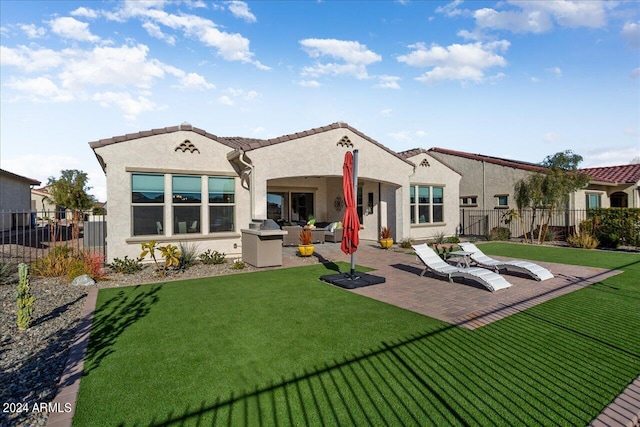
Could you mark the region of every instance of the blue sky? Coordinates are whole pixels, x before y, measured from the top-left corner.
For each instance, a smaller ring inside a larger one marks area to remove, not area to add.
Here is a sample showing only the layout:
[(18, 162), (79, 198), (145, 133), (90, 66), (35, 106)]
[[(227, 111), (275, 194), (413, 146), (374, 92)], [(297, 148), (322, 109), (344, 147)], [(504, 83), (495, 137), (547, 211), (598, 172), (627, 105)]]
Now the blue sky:
[(269, 138), (343, 121), (394, 150), (439, 147), (535, 162), (567, 148), (585, 157), (581, 167), (627, 164), (640, 155), (640, 2), (634, 1), (385, 1), (22, 1), (1, 0), (0, 5), (0, 168), (43, 181), (65, 169), (81, 169), (89, 174), (92, 193), (102, 200), (106, 198), (105, 177), (87, 143), (98, 139), (186, 122), (216, 135)]

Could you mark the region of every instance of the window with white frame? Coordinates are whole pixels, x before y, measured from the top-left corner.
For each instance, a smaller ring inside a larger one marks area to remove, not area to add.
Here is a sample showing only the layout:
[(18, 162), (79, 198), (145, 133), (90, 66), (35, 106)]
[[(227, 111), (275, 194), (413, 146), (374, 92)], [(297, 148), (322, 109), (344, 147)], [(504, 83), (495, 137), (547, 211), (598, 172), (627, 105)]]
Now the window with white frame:
[(234, 231), (235, 217), (235, 182), (234, 178), (228, 177), (209, 177), (208, 182), (209, 192), (208, 196), (209, 208), (209, 231), (213, 233), (217, 232)]
[(601, 195), (599, 194), (586, 194), (586, 208), (589, 209), (596, 209), (601, 207)]
[(173, 234), (200, 233), (202, 191), (201, 176), (191, 176), (173, 175), (172, 181), (173, 219)]
[(410, 190), (410, 214), (411, 224), (423, 224), (443, 222), (444, 208), (444, 188), (440, 186), (411, 185)]
[(134, 173), (132, 176), (132, 191), (131, 195), (132, 209), (132, 236), (151, 235), (165, 235), (164, 226), (164, 175), (160, 174), (144, 174)]

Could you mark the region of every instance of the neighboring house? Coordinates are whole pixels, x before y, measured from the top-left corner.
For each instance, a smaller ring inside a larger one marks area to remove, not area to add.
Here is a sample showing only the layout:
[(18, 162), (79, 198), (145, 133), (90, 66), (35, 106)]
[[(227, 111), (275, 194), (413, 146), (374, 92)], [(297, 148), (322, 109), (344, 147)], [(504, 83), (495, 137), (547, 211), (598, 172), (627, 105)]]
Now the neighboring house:
[(40, 181), (15, 174), (5, 170), (0, 169), (0, 231), (11, 229), (16, 227), (30, 224), (31, 198), (30, 194), (31, 186), (40, 185)]
[(265, 140), (237, 137), (219, 137), (185, 123), (179, 126), (140, 132), (92, 142), (90, 144), (106, 174), (109, 209), (107, 231), (110, 257), (139, 256), (141, 241), (196, 242), (200, 251), (211, 249), (230, 254), (241, 254), (241, 232), (254, 220), (272, 219), (287, 222), (305, 221), (312, 215), (320, 222), (340, 221), (344, 213), (344, 201), (342, 197), (342, 169), (345, 151), (357, 149), (359, 153), (358, 176), (358, 211), (362, 220), (361, 239), (377, 240), (380, 227), (389, 226), (396, 240), (455, 234), (459, 220), (458, 210), (460, 175), (424, 150), (396, 153), (345, 123), (338, 122), (327, 126)]
[(590, 168), (581, 169), (580, 171), (590, 176), (591, 180), (587, 189), (579, 191), (575, 198), (575, 209), (586, 209), (602, 207), (623, 207), (640, 208), (640, 164), (630, 164), (628, 165)]
[(428, 150), (429, 154), (463, 174), (460, 184), (460, 208), (489, 209), (509, 209), (516, 208), (514, 197), (514, 186), (516, 182), (538, 172), (545, 172), (547, 168), (531, 163), (518, 161), (434, 147)]

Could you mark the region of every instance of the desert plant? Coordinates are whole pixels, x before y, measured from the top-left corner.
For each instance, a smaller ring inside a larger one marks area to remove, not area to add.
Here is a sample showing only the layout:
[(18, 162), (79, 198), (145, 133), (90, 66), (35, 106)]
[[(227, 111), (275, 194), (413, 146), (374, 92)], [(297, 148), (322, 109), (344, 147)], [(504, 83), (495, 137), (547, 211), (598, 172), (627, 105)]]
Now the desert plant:
[(312, 241), (312, 235), (311, 231), (304, 229), (300, 232), (299, 236), (300, 244), (303, 245), (311, 245)]
[(412, 247), (413, 241), (411, 238), (404, 238), (399, 244), (400, 247), (404, 249), (409, 249)]
[(77, 261), (83, 259), (72, 249), (74, 248), (65, 245), (55, 247), (44, 257), (35, 261), (31, 266), (32, 272), (36, 275), (46, 277), (57, 277), (68, 276), (73, 265)]
[(434, 237), (435, 243), (440, 244), (441, 244), (445, 243), (446, 237), (444, 232), (438, 232), (434, 234)]
[(567, 238), (567, 243), (572, 247), (578, 248), (593, 249), (597, 247), (600, 242), (592, 234), (585, 230), (581, 230), (578, 234), (575, 234)]
[(9, 283), (10, 280), (12, 275), (15, 270), (13, 264), (7, 261), (0, 261), (0, 284), (5, 284)]
[(455, 236), (450, 236), (446, 238), (446, 243), (452, 244), (456, 244), (460, 242), (460, 241), (459, 237)]
[(114, 258), (112, 263), (108, 265), (114, 272), (118, 273), (129, 274), (133, 274), (143, 269), (139, 258), (133, 259), (125, 255), (124, 259)]
[(199, 258), (202, 263), (207, 265), (216, 264), (224, 264), (226, 261), (225, 254), (217, 251), (212, 251), (209, 249), (200, 255)]
[(380, 239), (386, 239), (391, 238), (391, 231), (389, 227), (382, 227), (380, 233)]
[(198, 249), (197, 244), (193, 243), (185, 243), (181, 242), (179, 245), (179, 250), (180, 254), (179, 259), (179, 269), (186, 269), (196, 264)]
[(232, 265), (232, 269), (237, 270), (243, 269), (247, 266), (246, 265), (240, 258), (236, 259)]
[(511, 233), (509, 229), (510, 228), (502, 227), (496, 227), (492, 229), (487, 237), (488, 239), (493, 241), (498, 240), (509, 240)]
[[(157, 247), (157, 241), (152, 241), (150, 242), (141, 242), (142, 252), (139, 258), (143, 259), (148, 255), (150, 255), (156, 265), (156, 269), (159, 274), (165, 275), (168, 268), (172, 267), (178, 267), (180, 264), (180, 253), (175, 245), (168, 244), (164, 246)], [(159, 264), (155, 254), (156, 249), (160, 251), (165, 260), (164, 264), (162, 266)]]
[(25, 263), (20, 263), (18, 267), (19, 282), (15, 296), (17, 301), (17, 325), (20, 330), (24, 330), (29, 328), (32, 322), (35, 297), (30, 294), (30, 287), (29, 268)]

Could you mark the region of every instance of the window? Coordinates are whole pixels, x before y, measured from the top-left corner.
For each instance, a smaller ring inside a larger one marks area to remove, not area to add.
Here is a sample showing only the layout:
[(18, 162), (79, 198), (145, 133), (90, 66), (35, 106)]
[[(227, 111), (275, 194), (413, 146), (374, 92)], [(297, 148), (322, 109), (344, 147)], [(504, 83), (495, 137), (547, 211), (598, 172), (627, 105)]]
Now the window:
[(228, 177), (209, 177), (208, 181), (209, 191), (208, 197), (209, 205), (209, 228), (210, 232), (217, 232), (234, 231), (235, 205), (235, 182), (234, 178)]
[(132, 174), (132, 196), (133, 236), (143, 235), (164, 234), (164, 176), (153, 174)]
[(361, 226), (363, 223), (363, 187), (359, 186), (357, 188), (356, 203), (357, 213)]
[(444, 213), (444, 191), (443, 187), (435, 186), (420, 186), (416, 185), (410, 187), (410, 218), (412, 224), (418, 224), (442, 222)]
[(307, 222), (310, 216), (314, 215), (314, 197), (313, 193), (291, 193), (291, 221), (295, 222), (302, 221)]
[(173, 215), (173, 234), (200, 233), (200, 218), (202, 194), (201, 185), (201, 176), (172, 176), (172, 183)]
[(596, 209), (601, 207), (601, 198), (600, 194), (587, 194), (586, 197), (586, 205), (587, 209)]
[(508, 195), (498, 195), (494, 196), (497, 198), (497, 207), (501, 208), (505, 207), (504, 208), (508, 207)]
[(288, 197), (288, 193), (281, 193), (267, 192), (267, 218), (276, 221), (286, 220), (288, 210), (286, 206), (287, 201)]
[(461, 206), (477, 206), (477, 196), (464, 196), (462, 197), (461, 198)]

